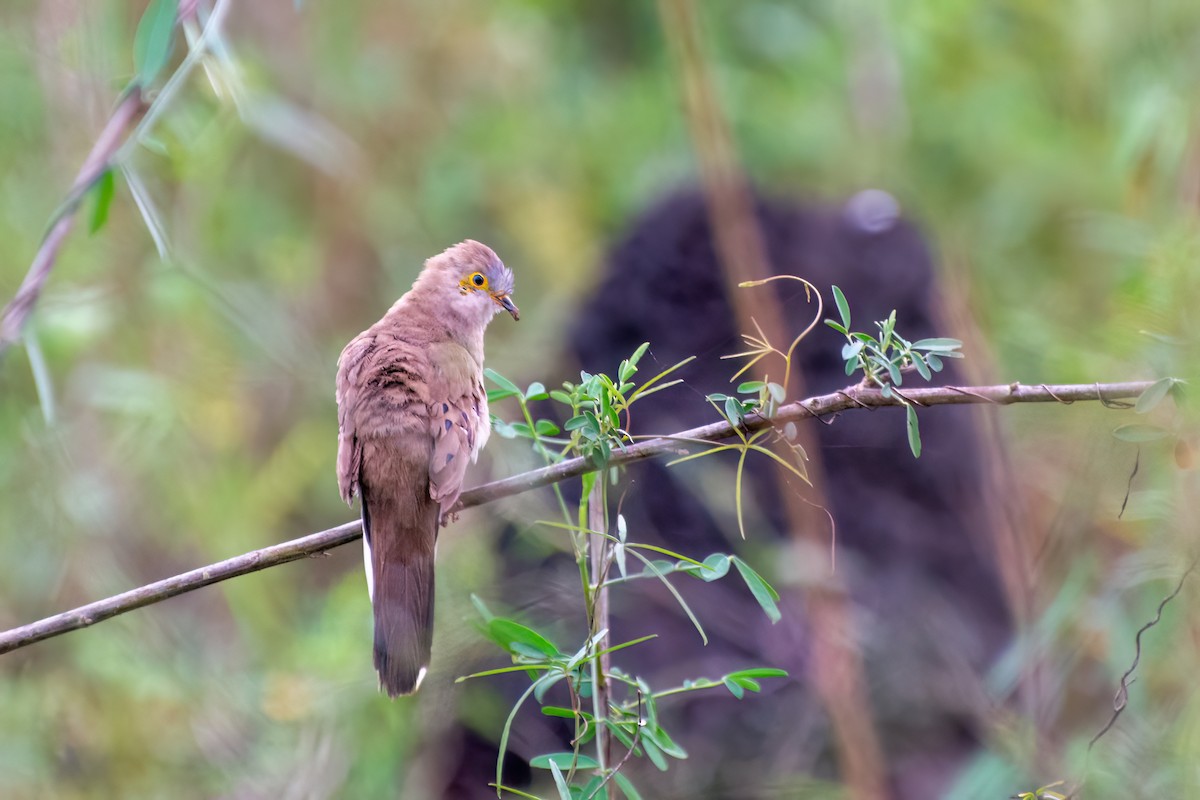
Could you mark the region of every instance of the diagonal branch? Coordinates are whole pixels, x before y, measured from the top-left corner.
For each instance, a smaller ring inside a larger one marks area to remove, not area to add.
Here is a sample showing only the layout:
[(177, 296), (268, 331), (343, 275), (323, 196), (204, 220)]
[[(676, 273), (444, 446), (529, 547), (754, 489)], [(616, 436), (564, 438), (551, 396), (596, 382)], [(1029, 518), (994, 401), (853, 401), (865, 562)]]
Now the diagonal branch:
[[(211, 584), (317, 554), (360, 538), (361, 524), (355, 520), (327, 530), (237, 556), (0, 633), (0, 655)], [(1126, 408), (1132, 404), (1116, 402), (1140, 396), (1153, 381), (1101, 384), (1024, 386), (1018, 383), (997, 386), (919, 388), (906, 391), (907, 398), (924, 406), (990, 403), (1005, 405), (1017, 403), (1099, 401), (1107, 407)], [(771, 419), (751, 415), (740, 428), (743, 435), (786, 423), (828, 416), (852, 409), (869, 409), (902, 405), (898, 398), (886, 398), (876, 389), (855, 387), (783, 405)], [(453, 511), (477, 506), (594, 471), (594, 465), (582, 458), (576, 458), (482, 485), (465, 492)], [(720, 441), (735, 435), (734, 427), (725, 420), (637, 443), (613, 454), (608, 466), (620, 466), (662, 455), (677, 455), (686, 440)]]
[(29, 270), (17, 293), (0, 315), (0, 353), (19, 339), (26, 319), (32, 311), (50, 274), (62, 246), (74, 225), (75, 213), (88, 191), (108, 169), (126, 136), (147, 108), (141, 87), (134, 85), (125, 93), (99, 136), (76, 177), (69, 194), (41, 243)]

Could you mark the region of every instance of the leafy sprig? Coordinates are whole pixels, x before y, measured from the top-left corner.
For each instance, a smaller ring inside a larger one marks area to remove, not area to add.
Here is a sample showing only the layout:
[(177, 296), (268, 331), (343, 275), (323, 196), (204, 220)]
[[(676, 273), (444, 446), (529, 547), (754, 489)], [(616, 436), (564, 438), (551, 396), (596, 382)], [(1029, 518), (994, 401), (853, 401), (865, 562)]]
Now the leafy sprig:
[(832, 291), (841, 321), (826, 319), (825, 324), (847, 338), (841, 352), (847, 377), (862, 372), (860, 385), (878, 388), (885, 397), (897, 399), (906, 409), (906, 421), (909, 446), (915, 457), (920, 457), (921, 442), (915, 405), (898, 389), (903, 383), (905, 375), (915, 372), (924, 380), (929, 381), (934, 373), (943, 370), (945, 358), (962, 358), (960, 339), (938, 337), (910, 341), (896, 331), (896, 311), (892, 310), (885, 320), (875, 322), (878, 335), (851, 330), (851, 314), (848, 301), (838, 286), (834, 285)]

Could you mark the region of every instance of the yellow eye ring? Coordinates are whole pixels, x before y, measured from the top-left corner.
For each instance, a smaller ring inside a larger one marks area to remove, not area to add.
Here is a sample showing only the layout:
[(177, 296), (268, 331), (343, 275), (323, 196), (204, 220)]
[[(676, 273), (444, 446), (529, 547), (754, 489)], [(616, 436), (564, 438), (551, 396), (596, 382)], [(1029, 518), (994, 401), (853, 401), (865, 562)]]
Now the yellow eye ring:
[(481, 273), (477, 272), (472, 274), (469, 279), (475, 287), (482, 288), (486, 286), (487, 282), (487, 278)]

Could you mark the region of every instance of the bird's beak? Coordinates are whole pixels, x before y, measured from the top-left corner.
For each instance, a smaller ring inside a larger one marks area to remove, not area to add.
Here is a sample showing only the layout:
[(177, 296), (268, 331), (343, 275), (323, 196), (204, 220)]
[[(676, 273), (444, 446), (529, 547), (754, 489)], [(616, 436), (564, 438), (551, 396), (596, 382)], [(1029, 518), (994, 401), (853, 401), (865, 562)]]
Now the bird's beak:
[(505, 294), (501, 295), (493, 295), (494, 301), (504, 309), (510, 313), (514, 320), (520, 320), (520, 313), (518, 308), (509, 295)]

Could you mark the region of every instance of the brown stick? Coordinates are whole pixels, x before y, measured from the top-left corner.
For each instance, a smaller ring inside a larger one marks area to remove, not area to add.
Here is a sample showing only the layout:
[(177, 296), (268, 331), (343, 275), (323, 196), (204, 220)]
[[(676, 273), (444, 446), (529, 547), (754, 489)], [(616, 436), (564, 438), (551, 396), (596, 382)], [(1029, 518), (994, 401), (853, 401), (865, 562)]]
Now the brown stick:
[(142, 90), (135, 85), (122, 98), (97, 139), (73, 183), (67, 199), (43, 240), (21, 286), (0, 317), (0, 353), (19, 340), (25, 322), (36, 303), (64, 242), (73, 227), (76, 212), (85, 194), (108, 168), (128, 133), (146, 108)]
[[(260, 549), (144, 586), (0, 633), (0, 654), (91, 625), (120, 614), (224, 580), (321, 553), (361, 537), (360, 522), (354, 521), (283, 543)], [(976, 387), (941, 387), (906, 390), (906, 396), (926, 406), (983, 403), (1007, 404), (1036, 402), (1113, 401), (1137, 397), (1153, 383), (1149, 381), (1106, 384), (1025, 386), (1018, 384)], [(785, 405), (770, 419), (752, 416), (742, 425), (743, 432), (753, 432), (774, 424), (825, 416), (857, 408), (876, 408), (901, 405), (896, 399), (885, 398), (877, 389), (852, 388)], [(582, 458), (578, 458), (485, 484), (465, 492), (454, 510), (477, 506), (594, 471), (594, 465)], [(675, 434), (643, 441), (613, 453), (609, 466), (620, 466), (664, 454), (678, 455), (684, 440), (720, 441), (735, 435), (731, 424), (721, 421)]]

